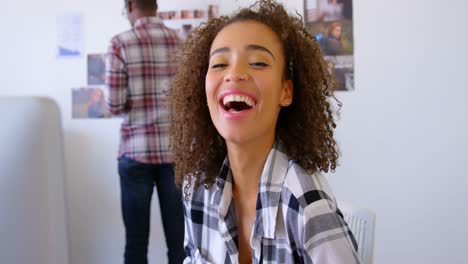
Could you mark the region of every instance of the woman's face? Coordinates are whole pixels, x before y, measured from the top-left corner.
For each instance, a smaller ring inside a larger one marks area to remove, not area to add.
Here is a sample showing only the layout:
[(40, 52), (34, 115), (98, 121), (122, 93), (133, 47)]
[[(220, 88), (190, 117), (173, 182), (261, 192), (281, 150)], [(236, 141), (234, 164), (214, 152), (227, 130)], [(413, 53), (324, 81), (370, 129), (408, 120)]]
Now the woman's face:
[(207, 101), (212, 121), (220, 134), (228, 142), (240, 144), (258, 140), (274, 140), (277, 118), (281, 107), (292, 103), (292, 80), (284, 80), (285, 59), (282, 45), (277, 35), (267, 26), (261, 23), (253, 21), (242, 21), (228, 25), (218, 33), (211, 46), (209, 64), (205, 82)]
[(95, 88), (92, 92), (91, 97), (91, 101), (94, 102), (99, 102), (103, 96), (103, 94), (101, 90), (97, 88)]
[(342, 27), (340, 26), (335, 26), (332, 31), (332, 36), (338, 39), (338, 37), (339, 39), (342, 33)]

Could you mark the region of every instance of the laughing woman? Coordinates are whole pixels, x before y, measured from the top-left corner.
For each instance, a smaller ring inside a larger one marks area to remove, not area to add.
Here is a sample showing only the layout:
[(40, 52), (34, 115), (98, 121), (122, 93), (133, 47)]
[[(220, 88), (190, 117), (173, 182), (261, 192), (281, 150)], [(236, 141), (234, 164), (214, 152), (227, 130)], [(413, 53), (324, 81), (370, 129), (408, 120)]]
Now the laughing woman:
[(187, 256), (185, 263), (316, 263), (320, 264), (359, 263), (355, 241), (340, 212), (326, 180), (320, 173), (336, 168), (338, 153), (333, 134), (334, 123), (330, 100), (332, 96), (332, 82), (317, 42), (306, 30), (300, 20), (287, 14), (283, 6), (274, 2), (264, 0), (231, 16), (213, 19), (193, 32), (180, 53), (180, 67), (172, 89), (172, 147), (175, 153), (176, 177), (179, 184), (183, 184), (185, 213), (185, 249)]

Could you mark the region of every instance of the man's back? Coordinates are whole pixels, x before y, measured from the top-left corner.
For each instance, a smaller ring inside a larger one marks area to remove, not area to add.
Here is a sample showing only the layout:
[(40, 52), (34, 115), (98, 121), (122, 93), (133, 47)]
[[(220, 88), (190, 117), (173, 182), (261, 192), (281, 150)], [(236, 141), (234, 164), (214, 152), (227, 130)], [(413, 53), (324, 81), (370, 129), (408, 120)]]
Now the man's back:
[(123, 115), (124, 119), (121, 129), (121, 136), (119, 152), (119, 158), (123, 155), (138, 161), (145, 163), (159, 164), (164, 163), (172, 163), (173, 159), (169, 149), (168, 133), (170, 117), (169, 108), (167, 97), (173, 77), (177, 69), (175, 54), (179, 44), (176, 32), (164, 26), (157, 17), (145, 17), (137, 20), (132, 29), (119, 34), (112, 38), (107, 59), (106, 83), (109, 87), (109, 98), (108, 102), (111, 113), (115, 115)]

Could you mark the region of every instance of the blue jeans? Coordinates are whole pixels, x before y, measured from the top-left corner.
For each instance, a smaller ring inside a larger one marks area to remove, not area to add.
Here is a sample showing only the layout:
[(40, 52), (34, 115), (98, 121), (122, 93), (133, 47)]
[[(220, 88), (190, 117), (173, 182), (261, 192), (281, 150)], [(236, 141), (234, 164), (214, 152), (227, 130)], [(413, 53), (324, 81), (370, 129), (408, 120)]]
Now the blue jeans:
[(174, 179), (174, 169), (172, 164), (149, 164), (141, 163), (124, 156), (119, 159), (118, 166), (121, 188), (121, 200), (123, 219), (125, 227), (126, 236), (125, 255), (124, 253), (125, 264), (148, 264), (147, 256), (150, 227), (150, 215), (151, 201), (154, 185), (156, 185), (158, 197), (160, 202), (161, 214), (167, 247), (169, 263), (178, 264), (182, 263), (185, 257), (183, 246), (184, 232), (184, 220), (181, 189), (175, 186)]

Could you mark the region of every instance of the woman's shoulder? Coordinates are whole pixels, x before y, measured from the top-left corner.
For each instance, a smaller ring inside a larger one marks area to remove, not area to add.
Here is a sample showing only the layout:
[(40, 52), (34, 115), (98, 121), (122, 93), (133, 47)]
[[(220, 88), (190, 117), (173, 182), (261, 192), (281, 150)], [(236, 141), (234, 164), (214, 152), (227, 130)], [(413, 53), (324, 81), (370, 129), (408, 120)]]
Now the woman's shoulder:
[(291, 196), (290, 200), (296, 200), (297, 205), (303, 209), (304, 209), (313, 205), (326, 204), (331, 207), (335, 207), (336, 205), (335, 198), (329, 185), (327, 180), (322, 173), (318, 171), (313, 173), (308, 172), (298, 164), (293, 161), (290, 161), (290, 165), (284, 181), (283, 189)]

